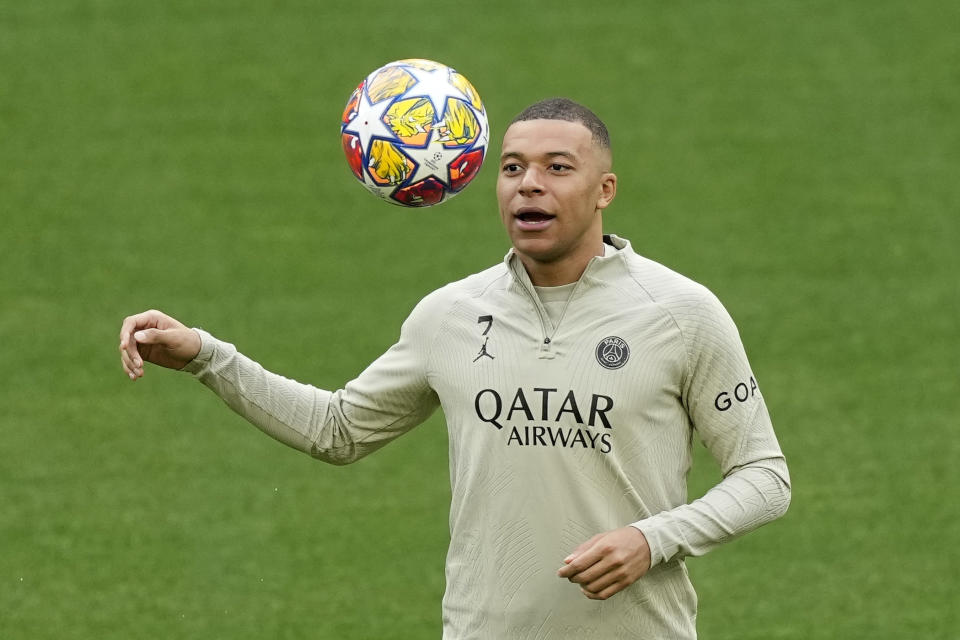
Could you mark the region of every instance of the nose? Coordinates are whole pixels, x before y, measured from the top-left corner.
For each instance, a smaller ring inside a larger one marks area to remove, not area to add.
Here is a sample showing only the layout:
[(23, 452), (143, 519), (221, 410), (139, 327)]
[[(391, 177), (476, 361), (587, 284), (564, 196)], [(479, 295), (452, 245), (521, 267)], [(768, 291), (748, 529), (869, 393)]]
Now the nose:
[(536, 167), (531, 166), (526, 169), (519, 184), (519, 194), (526, 196), (540, 194), (543, 192), (543, 185), (540, 172)]

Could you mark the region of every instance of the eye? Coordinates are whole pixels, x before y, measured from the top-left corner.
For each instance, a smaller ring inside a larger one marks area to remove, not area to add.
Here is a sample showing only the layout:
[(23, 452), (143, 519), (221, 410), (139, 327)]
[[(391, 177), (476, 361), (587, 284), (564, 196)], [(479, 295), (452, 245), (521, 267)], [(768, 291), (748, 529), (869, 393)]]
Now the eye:
[(555, 162), (550, 164), (550, 170), (556, 172), (564, 172), (571, 169), (571, 166), (561, 163)]
[(502, 166), (502, 173), (509, 175), (514, 175), (520, 172), (521, 168), (519, 164), (515, 163), (509, 163)]

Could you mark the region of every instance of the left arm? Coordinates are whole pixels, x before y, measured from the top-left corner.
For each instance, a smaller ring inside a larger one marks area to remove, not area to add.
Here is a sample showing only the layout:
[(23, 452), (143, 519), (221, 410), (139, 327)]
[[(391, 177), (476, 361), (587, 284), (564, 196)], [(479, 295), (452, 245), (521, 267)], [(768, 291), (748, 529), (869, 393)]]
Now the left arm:
[(683, 385), (683, 401), (691, 421), (723, 472), (723, 479), (701, 498), (590, 539), (568, 556), (558, 575), (579, 584), (588, 598), (605, 599), (642, 577), (650, 567), (689, 555), (701, 555), (784, 514), (790, 502), (791, 489), (786, 463), (733, 321), (711, 293), (696, 308), (676, 316), (684, 335), (688, 369)]

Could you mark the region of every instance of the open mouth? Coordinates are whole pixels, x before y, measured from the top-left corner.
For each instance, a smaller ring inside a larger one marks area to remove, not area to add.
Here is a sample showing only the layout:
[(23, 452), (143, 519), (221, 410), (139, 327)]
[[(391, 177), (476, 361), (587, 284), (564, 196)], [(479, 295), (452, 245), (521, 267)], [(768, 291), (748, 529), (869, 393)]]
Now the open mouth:
[(532, 226), (541, 225), (553, 220), (555, 216), (539, 209), (533, 208), (523, 208), (514, 214), (514, 218), (525, 226)]

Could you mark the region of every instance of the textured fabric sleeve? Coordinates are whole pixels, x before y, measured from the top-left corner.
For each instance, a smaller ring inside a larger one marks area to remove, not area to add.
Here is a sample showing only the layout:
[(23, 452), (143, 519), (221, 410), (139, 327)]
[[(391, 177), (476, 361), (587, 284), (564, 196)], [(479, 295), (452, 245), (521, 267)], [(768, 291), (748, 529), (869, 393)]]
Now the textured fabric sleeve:
[(652, 566), (688, 555), (702, 555), (719, 545), (781, 516), (787, 509), (790, 499), (790, 482), (785, 460), (775, 435), (766, 406), (750, 367), (736, 327), (726, 311), (713, 295), (705, 291), (696, 303), (681, 306), (676, 313), (687, 355), (687, 371), (682, 387), (682, 399), (693, 426), (721, 469), (723, 479), (701, 498), (632, 524), (644, 533), (650, 546)]
[(327, 462), (338, 464), (350, 463), (376, 450), (428, 418), (440, 403), (427, 380), (431, 328), (436, 324), (437, 312), (422, 301), (403, 325), (399, 341), (342, 389), (332, 392), (294, 381), (270, 372), (249, 358), (239, 353), (233, 345), (219, 340), (198, 328), (202, 341), (201, 351), (185, 369), (212, 390), (236, 412), (277, 440)]

